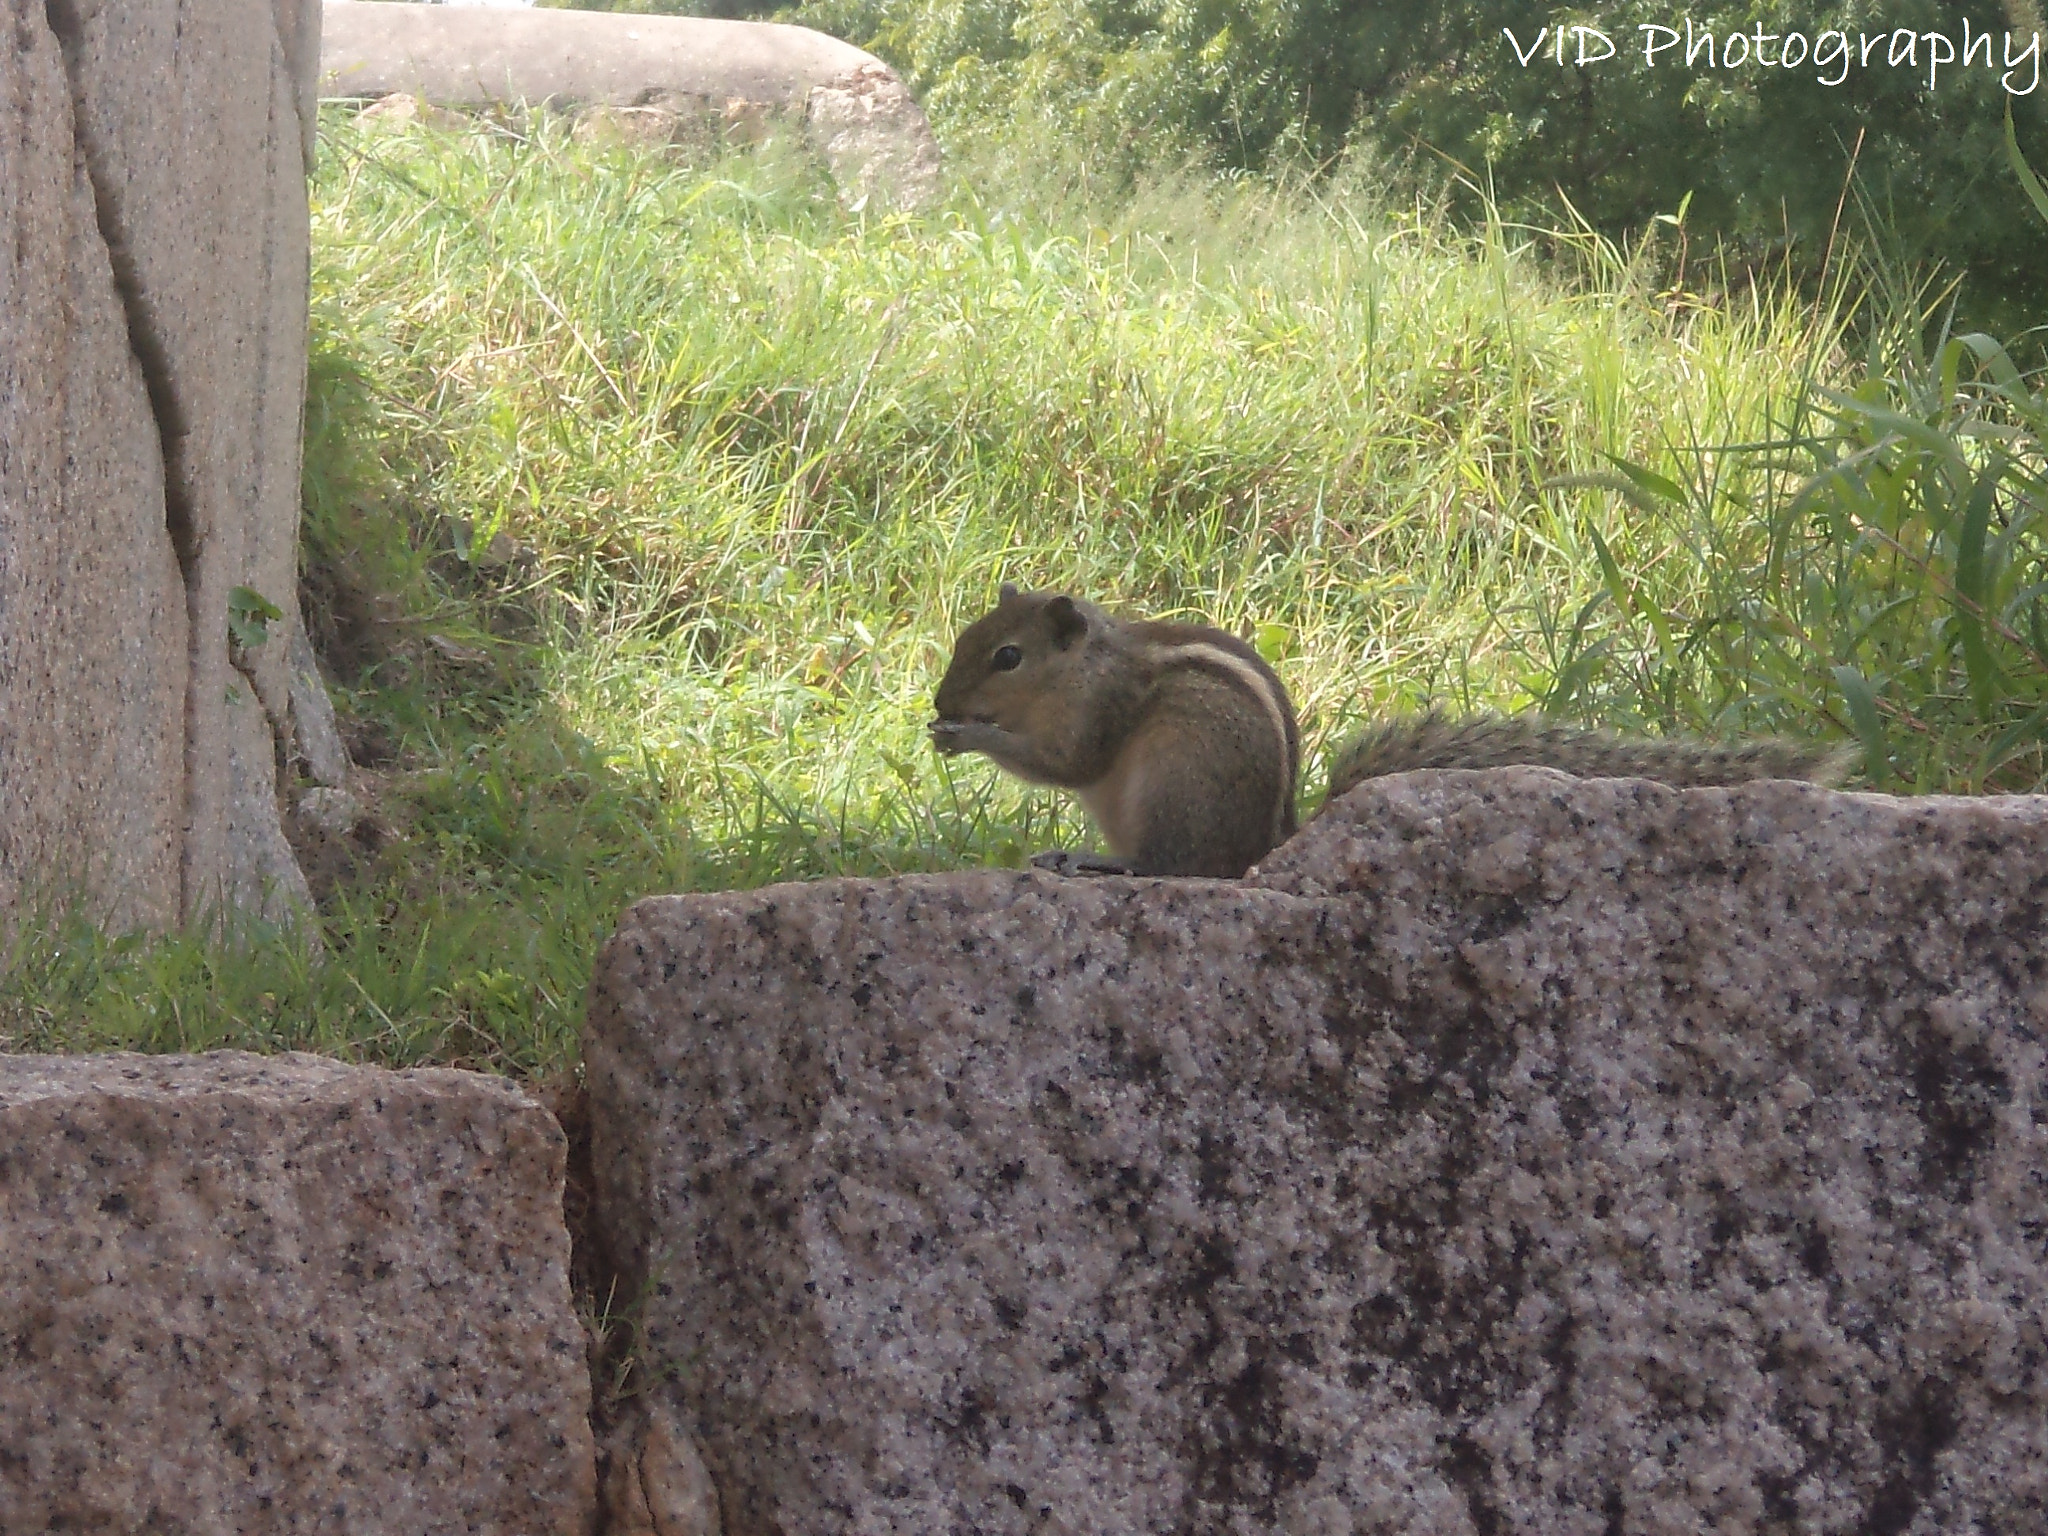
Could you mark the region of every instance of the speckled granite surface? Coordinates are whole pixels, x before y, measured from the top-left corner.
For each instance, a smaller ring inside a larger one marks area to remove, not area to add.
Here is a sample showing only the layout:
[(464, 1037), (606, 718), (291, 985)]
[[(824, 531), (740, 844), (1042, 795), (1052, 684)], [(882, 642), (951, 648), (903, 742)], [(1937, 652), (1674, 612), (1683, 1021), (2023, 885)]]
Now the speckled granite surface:
[(2048, 1529), (2048, 1139), (2041, 1106), (2048, 1011), (2048, 800), (1899, 802), (1780, 784), (1688, 792), (1526, 771), (1411, 776), (1364, 785), (1242, 885), (987, 873), (650, 900), (632, 909), (598, 964), (587, 1047), (601, 1216), (644, 1306), (645, 1361), (701, 1443), (732, 1536), (904, 1532), (1944, 1532)]
[(503, 1080), (454, 1071), (383, 1072), (310, 1057), (0, 1057), (0, 1532), (371, 1533), (584, 1536), (595, 1507), (583, 1337), (570, 1306), (561, 1198), (563, 1139), (552, 1118)]

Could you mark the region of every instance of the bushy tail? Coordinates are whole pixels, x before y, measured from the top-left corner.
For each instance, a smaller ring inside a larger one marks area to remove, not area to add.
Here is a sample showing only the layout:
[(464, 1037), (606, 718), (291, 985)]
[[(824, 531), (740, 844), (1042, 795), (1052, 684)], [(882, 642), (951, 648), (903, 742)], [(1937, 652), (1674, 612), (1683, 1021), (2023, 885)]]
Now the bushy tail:
[(1423, 769), (1483, 769), (1520, 765), (1546, 766), (1582, 777), (1640, 777), (1679, 787), (1726, 785), (1765, 779), (1797, 779), (1832, 785), (1841, 782), (1853, 758), (1853, 750), (1776, 738), (1721, 744), (1686, 738), (1629, 737), (1533, 715), (1449, 717), (1435, 712), (1391, 720), (1368, 729), (1341, 752), (1333, 769), (1328, 798), (1334, 799), (1368, 778)]

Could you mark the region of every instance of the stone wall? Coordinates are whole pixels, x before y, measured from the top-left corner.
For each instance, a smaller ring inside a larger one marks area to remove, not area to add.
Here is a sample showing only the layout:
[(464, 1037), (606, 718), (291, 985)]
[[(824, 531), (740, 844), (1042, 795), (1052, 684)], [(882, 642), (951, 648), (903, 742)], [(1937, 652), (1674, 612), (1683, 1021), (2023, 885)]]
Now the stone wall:
[(568, 1282), (569, 1242), (561, 1220), (564, 1138), (548, 1113), (502, 1080), (455, 1071), (381, 1072), (298, 1055), (264, 1059), (227, 1052), (209, 1057), (0, 1058), (0, 1417), (0, 1531), (390, 1533), (394, 1536), (586, 1536), (595, 1511), (589, 1384)]
[[(468, 1072), (387, 1073), (305, 1057), (0, 1059), (0, 1529), (440, 1531), (509, 1536), (836, 1536), (844, 1531), (1428, 1533), (1432, 1536), (2034, 1532), (2048, 1511), (2048, 800), (1904, 801), (1779, 784), (1697, 791), (1520, 771), (1405, 776), (1366, 783), (1244, 882), (1083, 880), (998, 871), (650, 899), (628, 912), (597, 966), (585, 1050), (589, 1100), (561, 1099), (574, 1140), (518, 1089)], [(588, 1327), (571, 1312), (572, 1230)]]
[[(237, 904), (282, 915), (306, 890), (280, 831), (277, 772), (293, 741), (289, 654), (296, 625), (296, 544), (306, 325), (308, 160), (319, 13), (313, 0), (222, 0), (196, 8), (171, 0), (0, 0), (10, 46), (0, 52), (0, 448), (0, 922), (21, 901), (80, 897), (114, 924), (161, 926)], [(231, 593), (246, 586), (285, 612), (265, 645), (231, 655), (227, 620)]]
[(643, 1312), (644, 1357), (689, 1364), (649, 1399), (655, 1459), (696, 1479), (676, 1440), (695, 1439), (730, 1536), (878, 1531), (1281, 1531), (1300, 1533), (2018, 1532), (2048, 1524), (2048, 800), (1909, 802), (1780, 784), (1698, 792), (1522, 771), (1396, 777), (1359, 788), (1243, 884), (983, 874), (806, 885), (639, 903), (599, 961), (586, 1040), (599, 1223)]

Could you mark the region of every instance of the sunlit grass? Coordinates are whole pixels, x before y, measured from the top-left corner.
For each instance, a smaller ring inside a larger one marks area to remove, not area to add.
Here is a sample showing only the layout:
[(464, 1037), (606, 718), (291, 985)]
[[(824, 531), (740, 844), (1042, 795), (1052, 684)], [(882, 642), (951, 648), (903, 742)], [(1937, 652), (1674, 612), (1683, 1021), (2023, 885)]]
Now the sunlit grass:
[[(922, 727), (955, 630), (991, 603), (999, 582), (1063, 586), (1135, 612), (1202, 619), (1257, 637), (1300, 703), (1312, 767), (1365, 715), (1425, 703), (1551, 707), (1626, 728), (1845, 734), (1858, 727), (1834, 678), (1853, 659), (1887, 688), (1905, 650), (1950, 669), (1935, 611), (1879, 665), (1852, 616), (1869, 551), (1793, 495), (1848, 439), (1814, 409), (1815, 387), (1850, 381), (1840, 290), (1814, 298), (1725, 278), (1676, 285), (1660, 251), (1620, 252), (1580, 230), (1456, 229), (1435, 208), (1391, 203), (1366, 184), (1169, 183), (1111, 204), (1015, 194), (1029, 178), (956, 165), (952, 200), (922, 217), (845, 213), (806, 160), (773, 147), (697, 165), (572, 142), (560, 129), (381, 127), (329, 110), (314, 198), (315, 374), (309, 417), (308, 551), (316, 577), (382, 609), (340, 683), (344, 714), (388, 738), (377, 783), (395, 840), (327, 898), (325, 961), (256, 935), (240, 963), (195, 936), (149, 945), (42, 926), (9, 972), (0, 1031), (14, 1047), (300, 1045), (382, 1061), (451, 1060), (532, 1074), (572, 1061), (591, 956), (623, 904), (641, 893), (1002, 863), (1087, 832), (1064, 798), (931, 753)], [(1961, 751), (1915, 759), (1917, 781), (1973, 786)]]

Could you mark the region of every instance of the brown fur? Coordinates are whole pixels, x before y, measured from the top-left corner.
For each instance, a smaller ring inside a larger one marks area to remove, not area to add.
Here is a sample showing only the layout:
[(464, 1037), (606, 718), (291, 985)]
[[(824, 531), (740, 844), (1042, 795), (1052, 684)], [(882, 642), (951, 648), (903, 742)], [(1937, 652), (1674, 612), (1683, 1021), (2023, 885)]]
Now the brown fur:
[[(1280, 681), (1252, 647), (1226, 632), (1200, 626), (1118, 619), (1065, 593), (1023, 593), (1006, 586), (997, 608), (963, 630), (935, 700), (934, 743), (943, 752), (981, 752), (1025, 780), (1078, 791), (1123, 867), (1138, 874), (1236, 877), (1294, 831), (1299, 744), (1293, 708)], [(998, 664), (1013, 647), (1015, 666)]]
[(1637, 777), (1680, 787), (1727, 785), (1766, 779), (1799, 779), (1834, 785), (1847, 769), (1846, 752), (1809, 743), (1770, 738), (1723, 744), (1684, 738), (1625, 737), (1532, 714), (1452, 718), (1433, 712), (1382, 723), (1365, 731), (1345, 748), (1334, 765), (1327, 800), (1332, 800), (1369, 778), (1425, 769), (1482, 769), (1518, 765), (1548, 766), (1581, 777)]

